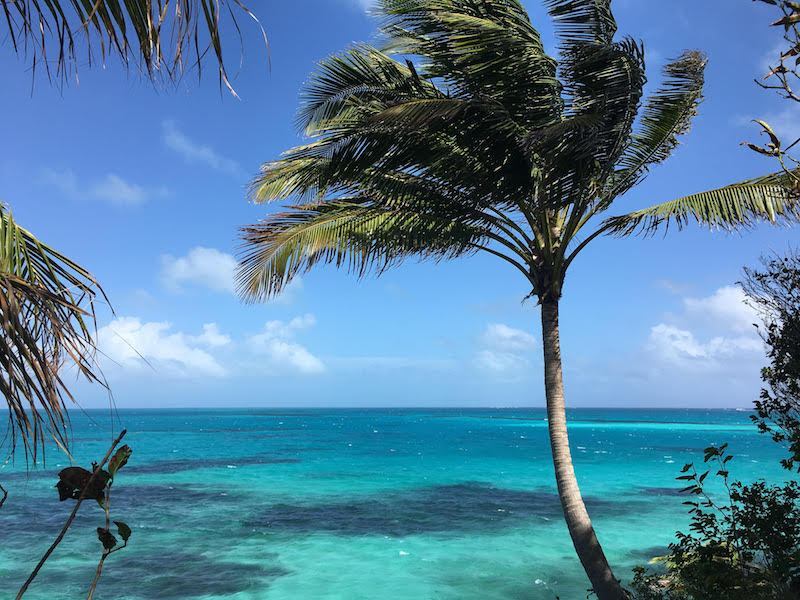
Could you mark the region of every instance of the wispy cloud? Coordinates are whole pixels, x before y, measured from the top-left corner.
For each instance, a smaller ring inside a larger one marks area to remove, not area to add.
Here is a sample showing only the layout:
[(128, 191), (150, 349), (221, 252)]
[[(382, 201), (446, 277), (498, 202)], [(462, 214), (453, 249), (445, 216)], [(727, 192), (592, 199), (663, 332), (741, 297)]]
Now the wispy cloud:
[(244, 171), (236, 161), (222, 155), (209, 145), (192, 139), (179, 130), (175, 122), (171, 120), (167, 120), (162, 123), (162, 140), (166, 147), (180, 155), (189, 164), (195, 164), (209, 167), (215, 170), (238, 177), (245, 176)]
[(474, 361), (477, 367), (490, 373), (507, 378), (519, 378), (522, 372), (526, 372), (531, 362), (531, 353), (537, 348), (537, 342), (535, 337), (527, 332), (502, 324), (496, 323), (488, 325), (481, 338), (483, 348), (478, 351)]
[(57, 189), (63, 194), (70, 198), (80, 200), (95, 200), (122, 207), (140, 206), (152, 199), (165, 197), (170, 194), (164, 186), (152, 187), (147, 187), (129, 181), (114, 173), (110, 173), (87, 182), (81, 182), (73, 170), (69, 169), (60, 170), (47, 168), (42, 170), (41, 177), (42, 182)]
[[(800, 138), (800, 107), (793, 103), (780, 111), (769, 113), (763, 116), (761, 119), (769, 124), (782, 140), (784, 146), (788, 146), (796, 140)], [(750, 123), (754, 129), (753, 138), (755, 139), (756, 130), (760, 130), (756, 124)]]

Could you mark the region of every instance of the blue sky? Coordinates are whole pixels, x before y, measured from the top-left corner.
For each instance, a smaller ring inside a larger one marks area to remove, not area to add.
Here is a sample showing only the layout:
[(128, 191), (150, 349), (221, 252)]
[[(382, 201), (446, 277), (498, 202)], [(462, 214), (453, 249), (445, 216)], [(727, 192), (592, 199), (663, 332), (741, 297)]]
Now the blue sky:
[[(23, 60), (5, 60), (1, 108), (4, 145), (0, 151), (0, 198), (11, 206), (20, 222), (91, 269), (105, 286), (116, 313), (100, 308), (99, 344), (107, 356), (103, 364), (119, 406), (541, 406), (543, 402), (538, 316), (535, 304), (521, 301), (529, 290), (518, 274), (492, 257), (478, 256), (443, 264), (407, 264), (377, 279), (360, 280), (327, 267), (304, 276), (282, 297), (267, 305), (245, 306), (231, 293), (238, 227), (262, 217), (268, 209), (247, 203), (243, 189), (258, 166), (301, 140), (293, 126), (299, 88), (316, 61), (355, 42), (373, 40), (376, 24), (359, 0), (298, 0), (256, 3), (270, 40), (270, 68), (257, 30), (245, 24), (245, 60), (235, 82), (240, 101), (220, 92), (210, 64), (201, 82), (188, 74), (176, 89), (157, 89), (115, 65), (80, 72), (80, 82), (59, 90), (32, 78)], [(569, 405), (578, 406), (747, 406), (758, 393), (758, 372), (764, 360), (750, 315), (734, 286), (744, 265), (754, 265), (761, 254), (784, 250), (799, 237), (796, 230), (763, 228), (737, 236), (694, 229), (651, 239), (602, 239), (580, 257), (568, 277), (562, 311), (562, 330)], [(738, 145), (758, 133), (749, 118), (766, 118), (787, 136), (800, 132), (799, 112), (754, 84), (780, 39), (768, 26), (770, 11), (751, 1), (676, 0), (619, 0), (613, 4), (621, 32), (645, 40), (651, 85), (664, 61), (691, 47), (710, 54), (706, 100), (694, 127), (674, 157), (618, 203), (620, 212), (769, 171), (771, 164)], [(525, 2), (551, 50), (554, 46), (551, 25), (538, 0)], [(108, 399), (100, 389), (78, 386), (83, 406), (102, 406)], [(231, 64), (237, 65), (236, 40), (230, 36)]]

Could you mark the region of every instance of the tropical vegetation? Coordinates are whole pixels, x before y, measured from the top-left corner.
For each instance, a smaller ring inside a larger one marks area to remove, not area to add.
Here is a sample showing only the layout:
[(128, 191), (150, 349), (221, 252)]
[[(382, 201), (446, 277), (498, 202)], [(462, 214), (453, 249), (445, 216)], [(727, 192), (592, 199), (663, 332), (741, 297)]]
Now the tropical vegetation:
[(549, 55), (521, 3), (516, 0), (379, 0), (377, 9), (382, 21), (383, 47), (359, 45), (322, 61), (305, 86), (297, 123), (310, 141), (265, 164), (251, 186), (251, 197), (256, 203), (291, 199), (289, 206), (242, 230), (243, 248), (238, 276), (241, 295), (249, 301), (262, 301), (280, 292), (293, 277), (319, 264), (332, 264), (363, 276), (384, 271), (408, 258), (443, 260), (485, 251), (521, 273), (541, 308), (547, 414), (558, 492), (572, 541), (594, 591), (601, 600), (624, 598), (626, 594), (608, 563), (580, 493), (569, 449), (559, 334), (559, 306), (570, 265), (598, 236), (642, 234), (695, 222), (727, 231), (764, 222), (795, 222), (800, 214), (790, 175), (783, 171), (621, 214), (607, 216), (615, 201), (644, 179), (651, 168), (669, 157), (688, 128), (702, 98), (705, 56), (690, 50), (667, 64), (661, 86), (644, 99), (645, 55), (643, 44), (630, 38), (618, 38), (610, 0), (544, 0), (561, 40), (556, 56)]
[(750, 303), (760, 311), (763, 321), (759, 329), (766, 348), (769, 365), (763, 368), (761, 375), (763, 386), (759, 399), (755, 401), (756, 414), (753, 418), (762, 432), (767, 434), (786, 448), (786, 456), (781, 462), (786, 469), (800, 469), (800, 255), (795, 251), (790, 251), (784, 256), (777, 255), (763, 259), (762, 269), (746, 269), (743, 286)]
[[(678, 479), (687, 485), (684, 489), (688, 496), (684, 504), (689, 506), (690, 521), (688, 534), (679, 531), (666, 556), (654, 560), (664, 568), (658, 570), (637, 568), (631, 585), (633, 598), (639, 600), (750, 600), (756, 598), (779, 600), (791, 600), (800, 596), (800, 486), (795, 480), (776, 486), (763, 480), (747, 484), (731, 479), (732, 456), (724, 445), (707, 447), (704, 457), (705, 469), (702, 473), (692, 463), (685, 465)], [(706, 478), (710, 475), (721, 484), (722, 493), (716, 494), (710, 490)]]

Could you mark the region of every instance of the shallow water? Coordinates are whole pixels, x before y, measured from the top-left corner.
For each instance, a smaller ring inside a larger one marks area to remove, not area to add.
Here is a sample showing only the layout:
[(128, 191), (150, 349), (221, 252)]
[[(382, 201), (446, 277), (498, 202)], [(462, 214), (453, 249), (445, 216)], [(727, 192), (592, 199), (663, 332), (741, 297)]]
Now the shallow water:
[[(554, 487), (544, 410), (464, 410), (128, 410), (118, 412), (134, 456), (117, 478), (112, 497), (112, 518), (127, 522), (134, 529), (129, 547), (108, 559), (96, 598), (145, 599), (211, 598), (293, 600), (306, 598), (442, 600), (585, 599), (586, 583), (563, 524)], [(749, 422), (748, 414), (736, 411), (587, 409), (571, 411), (571, 440), (578, 477), (602, 543), (619, 576), (629, 577), (631, 568), (660, 553), (686, 521), (675, 477), (683, 463), (701, 459), (704, 446), (728, 441), (735, 456), (732, 471), (740, 479), (787, 477), (776, 462), (780, 451)], [(53, 450), (45, 468), (26, 473), (21, 464), (0, 469), (0, 481), (11, 493), (0, 513), (0, 595), (10, 598), (58, 531), (73, 503), (58, 503), (55, 473), (69, 463)], [(94, 528), (103, 524), (101, 509), (87, 501), (75, 525), (25, 597), (51, 599), (84, 597), (101, 550)], [(108, 413), (100, 411), (72, 415), (76, 455), (83, 466), (104, 454), (111, 439)]]

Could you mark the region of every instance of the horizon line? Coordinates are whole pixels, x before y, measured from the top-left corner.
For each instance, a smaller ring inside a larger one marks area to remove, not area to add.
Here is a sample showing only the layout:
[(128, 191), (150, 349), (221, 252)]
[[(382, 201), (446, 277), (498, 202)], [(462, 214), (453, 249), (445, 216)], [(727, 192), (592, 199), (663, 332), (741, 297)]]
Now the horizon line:
[[(165, 411), (170, 410), (275, 410), (428, 410), (432, 409), (461, 410), (533, 410), (546, 409), (546, 405), (536, 406), (446, 406), (442, 405), (426, 406), (287, 406), (211, 406), (184, 405), (180, 406), (151, 406), (97, 407), (86, 408), (82, 407), (68, 407), (67, 412), (104, 411), (145, 410)], [(603, 410), (717, 410), (740, 411), (754, 411), (755, 407), (732, 406), (728, 407), (710, 406), (573, 406), (566, 410), (584, 409)]]

